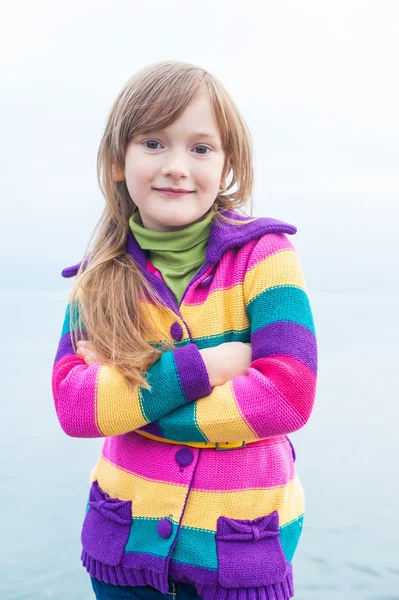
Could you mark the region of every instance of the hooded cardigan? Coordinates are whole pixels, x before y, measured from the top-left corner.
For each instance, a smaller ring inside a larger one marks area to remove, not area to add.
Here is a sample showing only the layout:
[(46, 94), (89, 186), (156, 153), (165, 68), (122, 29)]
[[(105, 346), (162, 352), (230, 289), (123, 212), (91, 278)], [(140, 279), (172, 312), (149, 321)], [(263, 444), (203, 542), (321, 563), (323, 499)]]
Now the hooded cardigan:
[[(166, 351), (145, 373), (151, 389), (128, 390), (124, 377), (107, 364), (88, 364), (72, 350), (68, 316), (79, 308), (68, 304), (53, 367), (52, 387), (56, 412), (63, 431), (73, 437), (105, 437), (101, 453), (91, 473), (89, 494), (81, 535), (83, 564), (91, 576), (115, 585), (151, 586), (163, 593), (169, 592), (168, 578), (193, 584), (203, 600), (287, 600), (294, 595), (292, 562), (302, 530), (305, 502), (304, 491), (296, 471), (294, 449), (287, 435), (303, 427), (309, 419), (315, 399), (317, 371), (317, 347), (314, 322), (299, 257), (289, 237), (297, 231), (294, 226), (276, 219), (259, 217), (252, 223), (241, 225), (212, 222), (205, 262), (187, 287), (179, 304), (132, 234), (128, 233), (127, 250), (165, 302), (165, 311), (148, 302), (153, 315), (175, 345), (175, 349)], [(200, 349), (230, 341), (251, 342), (252, 362), (247, 373), (212, 389)], [(79, 264), (62, 271), (64, 278), (76, 275)], [(226, 211), (228, 216), (240, 220), (244, 217), (235, 211)], [(156, 347), (161, 340), (147, 340)]]

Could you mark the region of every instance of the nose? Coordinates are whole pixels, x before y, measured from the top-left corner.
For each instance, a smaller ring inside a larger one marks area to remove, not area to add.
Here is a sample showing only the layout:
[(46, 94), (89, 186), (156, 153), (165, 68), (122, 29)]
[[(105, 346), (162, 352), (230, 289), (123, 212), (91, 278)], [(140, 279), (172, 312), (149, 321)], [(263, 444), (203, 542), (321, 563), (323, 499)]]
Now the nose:
[(173, 178), (175, 180), (188, 177), (188, 167), (185, 159), (182, 153), (176, 151), (174, 152), (163, 156), (165, 156), (162, 168), (162, 175), (166, 177), (168, 176)]

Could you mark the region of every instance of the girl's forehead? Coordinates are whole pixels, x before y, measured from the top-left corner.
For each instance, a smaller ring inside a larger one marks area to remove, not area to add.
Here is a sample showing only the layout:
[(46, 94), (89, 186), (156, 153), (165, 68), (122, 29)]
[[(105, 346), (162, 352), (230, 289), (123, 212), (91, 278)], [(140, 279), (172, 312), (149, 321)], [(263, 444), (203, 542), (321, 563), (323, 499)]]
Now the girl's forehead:
[[(203, 130), (205, 129), (200, 130), (195, 128), (185, 128), (184, 133), (191, 137), (204, 139), (215, 140), (219, 140), (220, 136), (218, 131), (210, 130)], [(167, 128), (154, 129), (145, 133), (163, 134), (167, 135), (173, 132), (172, 126), (165, 127)]]

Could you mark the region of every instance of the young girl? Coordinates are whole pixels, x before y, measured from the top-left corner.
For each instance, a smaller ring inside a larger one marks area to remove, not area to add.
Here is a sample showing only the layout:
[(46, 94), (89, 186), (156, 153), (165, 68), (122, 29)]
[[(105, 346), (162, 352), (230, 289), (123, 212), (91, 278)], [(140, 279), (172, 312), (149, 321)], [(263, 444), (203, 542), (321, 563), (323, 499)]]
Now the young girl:
[(63, 277), (75, 276), (53, 369), (52, 389), (59, 422), (67, 435), (77, 437), (105, 437), (102, 452), (89, 480), (91, 484), (82, 530), (82, 562), (88, 572), (97, 598), (201, 598), (205, 600), (287, 600), (294, 595), (292, 561), (302, 529), (305, 494), (295, 469), (295, 453), (287, 434), (303, 427), (310, 417), (316, 392), (317, 347), (313, 320), (300, 260), (289, 237), (297, 231), (293, 225), (271, 218), (249, 218), (240, 210), (250, 198), (253, 181), (251, 142), (246, 125), (223, 86), (206, 70), (180, 62), (161, 62), (140, 71), (126, 83), (112, 107), (98, 153), (98, 175), (106, 204), (91, 251), (88, 246), (81, 263), (63, 270)]

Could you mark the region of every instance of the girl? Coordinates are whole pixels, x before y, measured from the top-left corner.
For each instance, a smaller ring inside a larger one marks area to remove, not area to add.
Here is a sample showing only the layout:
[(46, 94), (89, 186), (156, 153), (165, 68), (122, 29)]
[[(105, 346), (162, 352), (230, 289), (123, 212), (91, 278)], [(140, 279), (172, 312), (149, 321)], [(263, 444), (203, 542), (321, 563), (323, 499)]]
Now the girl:
[(316, 392), (317, 349), (313, 319), (299, 257), (289, 237), (297, 231), (293, 225), (271, 218), (249, 218), (240, 210), (250, 198), (253, 181), (251, 142), (246, 125), (223, 86), (207, 71), (187, 63), (163, 62), (142, 70), (127, 82), (112, 107), (98, 153), (98, 175), (106, 204), (91, 251), (88, 246), (81, 263), (63, 270), (63, 277), (75, 276), (53, 369), (52, 390), (59, 422), (67, 435), (77, 437), (105, 437), (102, 452), (90, 476), (91, 485), (81, 534), (83, 566), (87, 569), (97, 598), (165, 598), (169, 595), (208, 600), (287, 600), (294, 595), (292, 561), (302, 529), (305, 496), (295, 468), (295, 453), (287, 434), (303, 427), (310, 417)]

